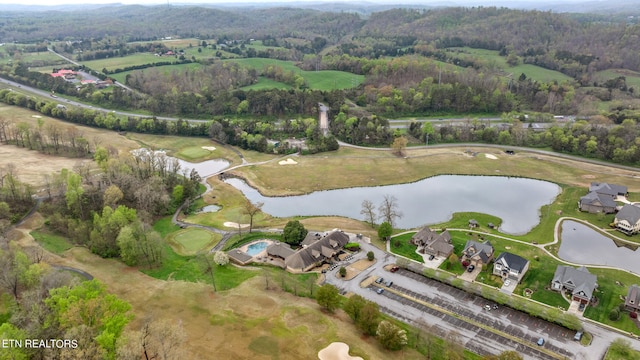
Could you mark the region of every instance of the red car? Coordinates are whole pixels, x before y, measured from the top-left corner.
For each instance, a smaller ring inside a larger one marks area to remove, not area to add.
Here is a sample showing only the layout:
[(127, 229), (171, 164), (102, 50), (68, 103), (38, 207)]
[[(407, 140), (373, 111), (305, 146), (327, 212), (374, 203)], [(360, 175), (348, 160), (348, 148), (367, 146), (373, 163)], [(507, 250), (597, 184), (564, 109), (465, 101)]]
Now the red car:
[(389, 270), (393, 273), (399, 270), (399, 267), (398, 266), (394, 266)]

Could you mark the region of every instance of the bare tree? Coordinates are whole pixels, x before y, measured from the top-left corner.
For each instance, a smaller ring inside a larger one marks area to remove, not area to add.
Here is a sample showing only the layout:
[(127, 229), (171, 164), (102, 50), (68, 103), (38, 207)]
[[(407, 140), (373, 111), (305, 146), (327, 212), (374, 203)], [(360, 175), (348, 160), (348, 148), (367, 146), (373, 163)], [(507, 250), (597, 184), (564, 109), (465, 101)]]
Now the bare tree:
[(250, 232), (251, 234), (253, 225), (254, 217), (260, 212), (262, 207), (265, 204), (261, 202), (254, 204), (248, 199), (247, 199), (244, 205), (243, 212), (247, 215), (248, 215), (250, 220), (249, 223), (249, 234)]
[(366, 221), (373, 227), (375, 227), (375, 222), (376, 218), (375, 207), (372, 201), (368, 200), (364, 200), (362, 203), (362, 209), (360, 212), (360, 214), (364, 215)]
[(400, 218), (404, 215), (398, 209), (397, 199), (394, 195), (385, 194), (383, 201), (379, 206), (380, 218), (392, 225), (392, 227), (395, 227), (395, 220)]

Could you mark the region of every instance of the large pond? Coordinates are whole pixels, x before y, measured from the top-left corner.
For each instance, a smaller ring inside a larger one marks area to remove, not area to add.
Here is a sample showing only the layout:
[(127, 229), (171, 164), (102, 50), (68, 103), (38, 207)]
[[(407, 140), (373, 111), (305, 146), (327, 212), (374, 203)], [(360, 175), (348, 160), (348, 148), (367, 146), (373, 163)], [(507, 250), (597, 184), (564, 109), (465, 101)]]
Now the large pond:
[[(628, 270), (640, 274), (640, 264), (638, 247), (621, 243), (619, 246), (610, 238), (588, 226), (575, 221), (567, 220), (562, 223), (561, 242), (558, 255), (561, 259), (572, 262), (587, 265), (603, 265), (612, 266)], [(617, 232), (615, 235), (622, 234)]]
[[(202, 178), (205, 178), (221, 171), (225, 169), (229, 166), (229, 162), (223, 159), (216, 159), (208, 160), (197, 163), (193, 163), (166, 155), (166, 151), (158, 150), (153, 152), (158, 156), (164, 156), (168, 159), (167, 164), (174, 159), (176, 159), (180, 165), (180, 175), (186, 170), (188, 175), (191, 171), (191, 169), (195, 169)], [(150, 150), (143, 148), (140, 149), (132, 150), (132, 154), (148, 154)]]
[(495, 176), (463, 176), (447, 175), (433, 177), (412, 183), (373, 187), (362, 187), (314, 192), (306, 195), (282, 197), (266, 197), (240, 179), (229, 179), (225, 181), (242, 191), (245, 196), (253, 202), (264, 202), (263, 211), (275, 216), (284, 217), (299, 215), (313, 216), (334, 215), (361, 219), (362, 202), (369, 199), (377, 208), (386, 194), (397, 198), (398, 209), (403, 213), (403, 217), (396, 221), (396, 228), (412, 228), (447, 221), (456, 212), (476, 212), (489, 214), (499, 217), (503, 220), (500, 230), (510, 234), (524, 234), (539, 223), (539, 213), (541, 206), (551, 203), (561, 190), (559, 186), (549, 182), (530, 179)]

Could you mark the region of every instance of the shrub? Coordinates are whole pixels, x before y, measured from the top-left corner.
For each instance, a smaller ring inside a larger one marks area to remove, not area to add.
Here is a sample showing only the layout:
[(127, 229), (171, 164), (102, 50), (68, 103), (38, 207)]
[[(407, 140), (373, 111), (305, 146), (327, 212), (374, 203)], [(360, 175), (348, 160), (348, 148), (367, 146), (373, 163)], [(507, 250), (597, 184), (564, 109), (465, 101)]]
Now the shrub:
[(374, 255), (373, 251), (369, 251), (367, 254), (367, 258), (369, 261), (373, 261), (375, 257), (375, 253)]
[(612, 309), (609, 315), (609, 319), (612, 321), (616, 321), (619, 320), (620, 316), (620, 313), (618, 309), (616, 308)]
[(340, 276), (342, 277), (346, 277), (347, 273), (347, 269), (343, 266), (344, 267), (340, 267), (339, 272)]
[(629, 314), (630, 318), (635, 319), (639, 318), (638, 317), (638, 314), (636, 312), (632, 312)]

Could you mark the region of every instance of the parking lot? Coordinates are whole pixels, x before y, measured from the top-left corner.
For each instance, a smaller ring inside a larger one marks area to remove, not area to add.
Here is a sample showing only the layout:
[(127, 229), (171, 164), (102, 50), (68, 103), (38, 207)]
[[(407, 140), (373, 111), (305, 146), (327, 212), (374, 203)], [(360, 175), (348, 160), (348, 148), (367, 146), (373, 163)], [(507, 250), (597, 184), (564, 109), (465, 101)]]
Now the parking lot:
[[(425, 295), (396, 285), (379, 295), (415, 308), (422, 312), (438, 317), (449, 324), (453, 328), (475, 332), (476, 336), (465, 344), (468, 349), (487, 355), (486, 346), (487, 341), (500, 343), (532, 358), (539, 359), (553, 359), (557, 358), (540, 350), (536, 344), (537, 340), (542, 336), (546, 339), (544, 349), (569, 358), (574, 358), (572, 353), (564, 349), (564, 340), (570, 341), (574, 335), (572, 331), (539, 319), (533, 318), (526, 314), (506, 307), (496, 307), (479, 297), (426, 278), (420, 275), (401, 269), (397, 273), (428, 285), (436, 287), (438, 291), (472, 304), (472, 306), (463, 306), (452, 303), (443, 297)], [(521, 327), (531, 330), (540, 335), (531, 335), (531, 331), (524, 332)], [(483, 309), (485, 305), (490, 305), (488, 310)], [(371, 284), (371, 287), (384, 286)], [(491, 332), (487, 328), (497, 330)], [(455, 315), (448, 315), (447, 311)], [(509, 320), (504, 323), (503, 319)]]

